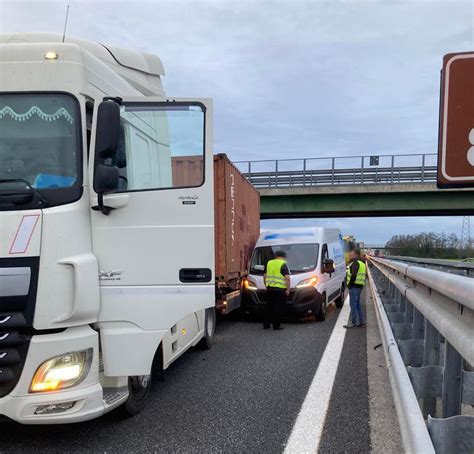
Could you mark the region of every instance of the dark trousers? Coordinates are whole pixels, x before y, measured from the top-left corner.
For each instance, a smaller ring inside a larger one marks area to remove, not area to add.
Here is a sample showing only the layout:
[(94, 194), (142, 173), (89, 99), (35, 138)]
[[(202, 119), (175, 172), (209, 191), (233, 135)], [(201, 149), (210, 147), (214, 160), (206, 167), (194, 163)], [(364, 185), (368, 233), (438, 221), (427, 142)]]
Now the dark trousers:
[(270, 327), (272, 324), (274, 329), (280, 327), (281, 319), (282, 315), (283, 315), (287, 299), (286, 293), (284, 289), (268, 287), (267, 290), (267, 302), (265, 306), (263, 322), (264, 327)]

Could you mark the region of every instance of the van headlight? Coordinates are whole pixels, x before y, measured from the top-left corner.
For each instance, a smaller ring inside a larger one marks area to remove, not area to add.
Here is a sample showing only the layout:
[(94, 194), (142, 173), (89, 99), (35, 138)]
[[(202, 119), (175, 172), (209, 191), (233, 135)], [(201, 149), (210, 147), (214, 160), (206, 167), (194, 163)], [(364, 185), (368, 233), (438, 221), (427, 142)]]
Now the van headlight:
[(53, 391), (71, 387), (80, 383), (87, 375), (90, 369), (93, 353), (92, 349), (81, 351), (73, 352), (52, 358), (44, 362), (37, 370), (31, 383), (30, 390), (31, 393)]
[(251, 279), (247, 278), (244, 282), (244, 285), (247, 290), (256, 291), (258, 290), (257, 284)]
[(308, 278), (301, 281), (296, 285), (296, 288), (303, 288), (307, 287), (314, 286), (316, 285), (318, 281), (318, 277), (314, 276), (309, 278)]

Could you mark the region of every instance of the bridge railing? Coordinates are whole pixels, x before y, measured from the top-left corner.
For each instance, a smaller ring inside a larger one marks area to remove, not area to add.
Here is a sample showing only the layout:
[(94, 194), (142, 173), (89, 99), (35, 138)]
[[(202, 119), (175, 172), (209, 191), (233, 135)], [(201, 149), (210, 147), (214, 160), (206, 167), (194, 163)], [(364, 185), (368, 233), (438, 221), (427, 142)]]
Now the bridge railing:
[[(399, 421), (406, 452), (434, 452), (427, 444), (426, 435), (428, 432), (437, 454), (474, 452), (474, 342), (474, 279), (422, 267), (411, 263), (375, 258), (370, 258), (374, 267), (368, 273), (386, 357)], [(428, 431), (419, 424), (424, 418)]]
[(314, 186), (368, 184), (430, 183), (436, 181), (437, 163), (437, 155), (433, 153), (423, 154), (383, 155), (376, 156), (370, 155), (290, 159), (243, 161), (234, 162), (240, 170), (256, 188)]

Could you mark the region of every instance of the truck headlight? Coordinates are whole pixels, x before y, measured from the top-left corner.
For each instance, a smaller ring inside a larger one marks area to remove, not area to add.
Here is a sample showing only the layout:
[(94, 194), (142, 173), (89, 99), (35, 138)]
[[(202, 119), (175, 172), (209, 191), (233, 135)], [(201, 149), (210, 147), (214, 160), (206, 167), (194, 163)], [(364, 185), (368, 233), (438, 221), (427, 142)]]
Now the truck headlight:
[(258, 290), (257, 285), (253, 280), (247, 278), (244, 282), (245, 288), (248, 290), (254, 291)]
[(71, 387), (80, 383), (85, 378), (89, 371), (92, 360), (92, 349), (82, 351), (69, 353), (55, 357), (44, 362), (37, 370), (31, 383), (30, 392), (42, 392), (53, 391)]
[(296, 288), (301, 288), (308, 287), (316, 285), (318, 281), (318, 277), (314, 276), (309, 278), (308, 278), (301, 281), (296, 285)]

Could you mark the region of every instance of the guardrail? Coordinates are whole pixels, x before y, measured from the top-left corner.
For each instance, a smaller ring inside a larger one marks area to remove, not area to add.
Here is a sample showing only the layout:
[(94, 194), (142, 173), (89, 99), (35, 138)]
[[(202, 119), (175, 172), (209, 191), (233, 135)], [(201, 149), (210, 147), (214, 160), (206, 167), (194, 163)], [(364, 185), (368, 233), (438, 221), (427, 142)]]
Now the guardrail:
[[(381, 302), (378, 308), (383, 319), (385, 315), (391, 327), (382, 321), (379, 325), (385, 345), (385, 351), (391, 374), (392, 386), (406, 451), (412, 452), (431, 452), (418, 449), (417, 443), (427, 442), (419, 425), (419, 415), (413, 408), (413, 402), (420, 402), (419, 410), (424, 418), (436, 453), (474, 453), (474, 279), (398, 261), (376, 258), (370, 258), (373, 267), (370, 276), (375, 302)], [(406, 372), (410, 379), (415, 396), (406, 390)], [(396, 341), (402, 362), (397, 359), (392, 339)]]
[(393, 256), (386, 256), (385, 258), (392, 260), (413, 263), (423, 267), (427, 267), (454, 274), (470, 277), (474, 277), (474, 263), (471, 262), (455, 261), (440, 259), (421, 258), (415, 257)]
[(256, 188), (278, 187), (368, 184), (432, 183), (436, 181), (437, 167), (437, 155), (433, 153), (425, 154), (386, 155), (374, 156), (367, 155), (359, 156), (325, 157), (293, 159), (242, 161), (234, 162), (240, 170)]

